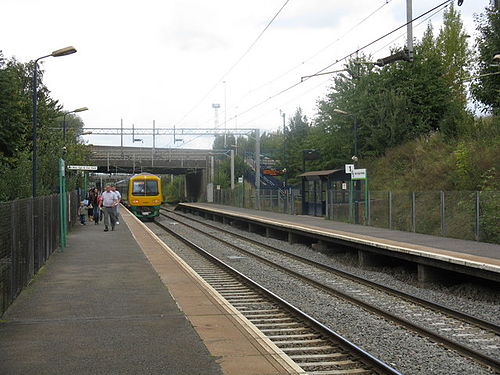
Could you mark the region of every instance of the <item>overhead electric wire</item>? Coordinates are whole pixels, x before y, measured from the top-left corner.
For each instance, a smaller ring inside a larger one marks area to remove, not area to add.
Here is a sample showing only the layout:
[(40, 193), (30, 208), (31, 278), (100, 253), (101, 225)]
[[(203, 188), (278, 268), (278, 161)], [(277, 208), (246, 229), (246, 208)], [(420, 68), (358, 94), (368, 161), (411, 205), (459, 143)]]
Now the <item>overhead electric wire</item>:
[(337, 60), (313, 74), (309, 76), (309, 78), (299, 81), (289, 86), (261, 101), (229, 118), (228, 121), (230, 121), (247, 113), (271, 100), (280, 95), (302, 84), (307, 81), (312, 77), (316, 76), (335, 65), (347, 59), (357, 53), (363, 50), (380, 41), (411, 23), (435, 11), (445, 5), (453, 1), (454, 0), (446, 0), (429, 10), (421, 14), (410, 21), (405, 23), (376, 39), (359, 48), (352, 52)]
[(202, 104), (205, 100), (215, 89), (224, 79), (246, 56), (256, 44), (278, 16), (290, 1), (291, 0), (286, 0), (281, 7), (267, 24), (257, 37), (247, 49), (237, 60), (219, 79), (215, 84), (183, 117), (176, 123), (177, 125), (181, 123), (196, 109)]
[(363, 46), (323, 68), (303, 81), (299, 81), (280, 91), (274, 94), (252, 106), (241, 112), (229, 119), (230, 122), (235, 116), (240, 116), (247, 113), (252, 110), (258, 107), (280, 95), (292, 89), (309, 80), (309, 78), (318, 75), (327, 69), (347, 59), (356, 53), (376, 43), (411, 23), (423, 17), (439, 8), (444, 5), (454, 0), (446, 0), (437, 6), (431, 9), (420, 15), (408, 22), (396, 28), (371, 42)]
[(308, 93), (329, 82), (330, 78), (327, 79), (322, 81), (311, 88), (291, 98), (285, 102), (280, 103), (276, 108), (271, 109), (264, 112), (258, 116), (241, 124), (243, 127), (250, 123), (259, 119), (268, 113), (277, 110), (281, 105), (281, 107), (302, 96), (303, 95)]
[[(433, 13), (414, 26), (415, 28), (419, 26), (425, 22), (432, 18), (436, 15), (441, 12), (449, 6), (449, 4), (447, 4), (442, 7), (442, 8), (437, 10)], [(406, 33), (406, 32), (401, 34), (400, 35), (392, 40), (388, 43), (381, 47), (381, 48), (374, 52), (375, 54), (379, 52), (393, 43), (399, 39), (405, 37)]]
[(320, 73), (342, 61), (347, 59), (356, 53), (374, 44), (392, 34), (400, 29), (417, 20), (434, 11), (444, 5), (454, 0), (446, 0), (437, 6), (431, 9), (408, 22), (398, 27), (369, 43), (359, 48), (355, 51), (334, 62), (323, 68), (314, 74), (310, 75), (308, 79)]
[(259, 90), (273, 83), (297, 69), (317, 56), (340, 41), (346, 36), (350, 33), (356, 28), (362, 24), (378, 12), (392, 0), (385, 0), (384, 4), (383, 4), (373, 11), (360, 21), (335, 40), (327, 45), (323, 47), (311, 56), (300, 63), (291, 68), (284, 73), (277, 77), (265, 83), (254, 89), (250, 90), (239, 99), (240, 103), (244, 98), (250, 94)]

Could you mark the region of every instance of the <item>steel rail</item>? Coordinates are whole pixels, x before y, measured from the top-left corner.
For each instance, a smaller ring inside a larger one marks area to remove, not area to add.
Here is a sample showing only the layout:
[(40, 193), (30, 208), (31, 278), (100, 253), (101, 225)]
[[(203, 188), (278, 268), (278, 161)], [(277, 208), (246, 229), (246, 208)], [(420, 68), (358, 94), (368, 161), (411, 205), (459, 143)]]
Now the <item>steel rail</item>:
[(208, 252), (208, 251), (186, 238), (160, 223), (156, 221), (154, 223), (161, 228), (180, 241), (201, 254), (212, 262), (223, 268), (269, 297), (271, 300), (276, 301), (286, 309), (298, 316), (320, 332), (336, 341), (343, 347), (348, 349), (356, 354), (366, 364), (377, 369), (379, 373), (391, 375), (402, 375), (401, 373), (345, 338), (306, 313), (302, 311), (274, 293), (243, 274), (234, 268)]
[(194, 218), (175, 212), (175, 214), (190, 220), (231, 235), (278, 253), (282, 254), (324, 270), (360, 283), (369, 287), (375, 288), (392, 295), (420, 305), (424, 307), (440, 313), (444, 313), (464, 322), (475, 325), (484, 329), (489, 330), (500, 336), (500, 326), (492, 322), (455, 310), (443, 305), (391, 288), (348, 272), (337, 269), (325, 264), (305, 258), (305, 257), (283, 250), (244, 236)]
[(371, 312), (383, 317), (409, 329), (417, 333), (425, 336), (443, 345), (477, 361), (493, 369), (500, 373), (500, 361), (495, 358), (490, 357), (478, 351), (458, 342), (438, 334), (426, 328), (374, 306), (359, 299), (325, 285), (299, 273), (279, 265), (265, 258), (252, 253), (218, 237), (209, 233), (204, 232), (194, 227), (163, 214), (173, 220), (175, 220), (190, 228), (198, 231), (209, 237), (235, 249), (256, 258), (261, 261), (271, 266), (307, 282), (315, 287), (355, 304)]

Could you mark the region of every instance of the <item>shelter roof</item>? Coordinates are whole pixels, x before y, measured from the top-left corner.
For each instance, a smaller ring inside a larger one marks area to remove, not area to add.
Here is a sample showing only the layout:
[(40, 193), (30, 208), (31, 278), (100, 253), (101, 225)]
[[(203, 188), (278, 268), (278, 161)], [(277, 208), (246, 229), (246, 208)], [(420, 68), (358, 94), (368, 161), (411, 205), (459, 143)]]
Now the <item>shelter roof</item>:
[(340, 171), (344, 171), (341, 169), (335, 169), (331, 170), (313, 171), (303, 173), (297, 176), (298, 177), (303, 177), (328, 176), (332, 174), (334, 174)]

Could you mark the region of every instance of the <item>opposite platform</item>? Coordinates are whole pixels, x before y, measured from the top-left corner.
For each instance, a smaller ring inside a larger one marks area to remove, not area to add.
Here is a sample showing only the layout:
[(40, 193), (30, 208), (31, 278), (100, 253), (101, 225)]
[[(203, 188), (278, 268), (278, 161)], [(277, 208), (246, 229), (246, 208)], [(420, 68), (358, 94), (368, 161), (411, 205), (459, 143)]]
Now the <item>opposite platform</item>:
[[(42, 270), (9, 308), (0, 323), (0, 374), (143, 374), (280, 374), (289, 373), (258, 344), (224, 313), (220, 312), (212, 300), (185, 270), (173, 263), (157, 245), (149, 255), (163, 274), (160, 279), (133, 236), (147, 242), (148, 230), (123, 208), (120, 222), (115, 231), (103, 232), (103, 226), (91, 223), (75, 228), (68, 237), (68, 246), (63, 253), (54, 253)], [(174, 299), (165, 286), (166, 278), (174, 285), (180, 300)], [(190, 322), (180, 307), (184, 304), (190, 312)]]
[(362, 249), (370, 249), (396, 255), (410, 257), (417, 259), (424, 264), (431, 265), (433, 261), (451, 265), (450, 268), (464, 267), (477, 270), (489, 275), (494, 280), (500, 280), (500, 245), (435, 236), (346, 223), (333, 221), (318, 217), (299, 215), (292, 215), (207, 203), (181, 203), (178, 208), (199, 211), (253, 223), (293, 233), (307, 233), (314, 237), (346, 244), (350, 244), (354, 247)]

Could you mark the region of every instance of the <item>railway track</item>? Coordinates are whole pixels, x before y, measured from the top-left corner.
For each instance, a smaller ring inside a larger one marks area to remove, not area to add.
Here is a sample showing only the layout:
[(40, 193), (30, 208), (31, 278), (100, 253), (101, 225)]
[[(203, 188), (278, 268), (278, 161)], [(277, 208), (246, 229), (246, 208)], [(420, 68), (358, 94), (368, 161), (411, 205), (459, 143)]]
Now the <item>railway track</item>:
[(396, 375), (400, 373), (313, 318), (306, 314), (212, 255), (207, 251), (159, 222), (155, 224), (195, 251), (183, 256), (192, 268), (282, 351), (292, 359), (307, 374), (314, 375), (357, 374), (361, 375), (382, 374)]
[[(500, 372), (500, 364), (498, 360), (500, 349), (500, 327), (492, 323), (404, 293), (394, 290), (359, 277), (304, 258), (220, 228), (202, 221), (175, 213), (175, 219), (169, 211), (168, 219), (179, 221), (179, 217), (202, 224), (207, 227), (210, 231), (203, 231), (183, 221), (179, 222), (188, 227), (225, 244), (246, 255), (251, 256), (297, 278), (304, 280), (315, 287), (360, 306), (367, 310), (414, 331), (421, 335), (441, 344)], [(235, 245), (234, 237), (238, 238), (239, 245)], [(223, 236), (230, 236), (230, 240), (224, 240)], [(283, 256), (288, 259), (283, 266)], [(326, 279), (333, 280), (328, 283), (321, 281)], [(208, 232), (216, 230), (216, 234)]]

